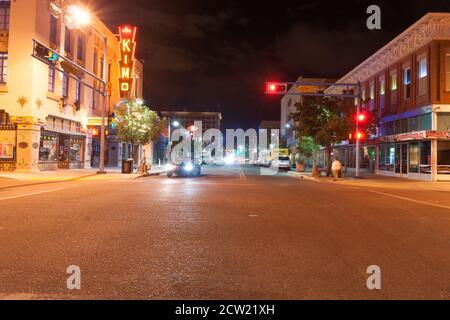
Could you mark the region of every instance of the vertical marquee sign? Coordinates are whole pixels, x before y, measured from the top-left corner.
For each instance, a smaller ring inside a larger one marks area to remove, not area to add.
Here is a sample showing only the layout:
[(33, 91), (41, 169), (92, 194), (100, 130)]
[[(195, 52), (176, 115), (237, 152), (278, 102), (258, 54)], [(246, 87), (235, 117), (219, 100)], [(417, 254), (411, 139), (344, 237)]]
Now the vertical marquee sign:
[(119, 62), (119, 82), (120, 98), (131, 98), (132, 94), (133, 80), (133, 74), (135, 54), (136, 44), (135, 40), (137, 28), (129, 25), (119, 26), (119, 33), (120, 37), (119, 46), (119, 51), (120, 55)]

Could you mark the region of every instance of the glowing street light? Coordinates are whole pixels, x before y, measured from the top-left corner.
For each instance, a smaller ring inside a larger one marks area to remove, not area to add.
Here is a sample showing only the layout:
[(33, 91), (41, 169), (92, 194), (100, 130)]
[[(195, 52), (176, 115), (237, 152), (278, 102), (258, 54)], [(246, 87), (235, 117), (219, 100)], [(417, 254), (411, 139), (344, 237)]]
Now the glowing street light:
[(105, 129), (106, 115), (106, 91), (107, 81), (106, 77), (107, 73), (107, 65), (106, 61), (107, 57), (107, 37), (104, 35), (93, 26), (91, 24), (91, 15), (88, 11), (81, 7), (76, 5), (72, 5), (68, 7), (66, 15), (66, 19), (68, 19), (70, 24), (77, 28), (85, 27), (91, 25), (95, 32), (103, 39), (104, 43), (104, 48), (103, 57), (104, 61), (103, 66), (103, 76), (102, 80), (103, 84), (103, 102), (101, 112), (101, 125), (100, 148), (100, 154), (99, 169), (98, 174), (102, 174), (106, 173), (104, 168), (105, 164), (105, 135), (106, 127)]
[(91, 23), (91, 18), (90, 13), (86, 10), (76, 5), (72, 5), (70, 6), (69, 6), (67, 11), (68, 13), (68, 18), (72, 21), (69, 21), (73, 23), (78, 27), (86, 26)]
[(175, 127), (177, 127), (181, 124), (179, 122), (175, 120), (175, 121), (172, 122), (172, 126)]

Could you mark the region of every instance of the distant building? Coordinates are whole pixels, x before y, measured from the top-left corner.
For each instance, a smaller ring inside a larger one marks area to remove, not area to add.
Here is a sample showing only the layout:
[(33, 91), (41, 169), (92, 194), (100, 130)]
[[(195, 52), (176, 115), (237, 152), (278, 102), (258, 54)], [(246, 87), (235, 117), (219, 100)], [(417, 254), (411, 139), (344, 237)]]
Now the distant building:
[(176, 120), (181, 127), (187, 128), (195, 123), (193, 121), (202, 121), (202, 128), (203, 132), (211, 128), (217, 129), (221, 130), (221, 124), (222, 116), (220, 112), (201, 112), (179, 111), (160, 111), (161, 115), (169, 120), (172, 125)]
[(259, 125), (259, 129), (264, 129), (268, 130), (273, 129), (280, 129), (280, 121), (263, 120)]
[[(221, 126), (222, 116), (220, 112), (198, 111), (160, 111), (161, 116), (167, 119), (169, 123), (169, 128), (171, 133), (175, 130), (179, 128), (183, 128), (187, 129), (191, 126), (197, 121), (201, 121), (202, 125), (202, 133), (204, 133), (209, 129), (216, 129), (221, 130)], [(165, 159), (168, 160), (168, 154), (169, 150), (168, 145), (168, 138), (165, 145), (166, 152), (165, 155)], [(210, 142), (201, 140), (202, 149)]]

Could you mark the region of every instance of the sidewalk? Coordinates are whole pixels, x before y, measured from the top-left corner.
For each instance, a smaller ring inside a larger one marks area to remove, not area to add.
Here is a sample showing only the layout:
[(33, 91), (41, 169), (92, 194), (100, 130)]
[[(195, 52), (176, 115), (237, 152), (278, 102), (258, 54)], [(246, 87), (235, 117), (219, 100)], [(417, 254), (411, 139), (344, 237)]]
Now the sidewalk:
[(390, 177), (371, 174), (363, 174), (361, 179), (355, 179), (351, 177), (345, 177), (335, 181), (330, 177), (312, 177), (311, 173), (305, 172), (306, 173), (301, 173), (293, 171), (289, 171), (289, 175), (302, 179), (314, 181), (320, 183), (332, 183), (340, 185), (364, 187), (369, 187), (389, 189), (411, 190), (424, 190), (435, 191), (450, 192), (450, 182), (433, 182), (416, 180), (394, 177)]
[(122, 179), (133, 179), (150, 176), (159, 175), (165, 173), (164, 168), (160, 167), (153, 168), (145, 174), (138, 173), (126, 174), (121, 174), (121, 167), (105, 167), (106, 175), (97, 175), (98, 168), (86, 169), (75, 169), (51, 171), (29, 172), (0, 172), (0, 189), (5, 188), (52, 183), (78, 180), (96, 176), (103, 177), (108, 177), (110, 178), (115, 176)]

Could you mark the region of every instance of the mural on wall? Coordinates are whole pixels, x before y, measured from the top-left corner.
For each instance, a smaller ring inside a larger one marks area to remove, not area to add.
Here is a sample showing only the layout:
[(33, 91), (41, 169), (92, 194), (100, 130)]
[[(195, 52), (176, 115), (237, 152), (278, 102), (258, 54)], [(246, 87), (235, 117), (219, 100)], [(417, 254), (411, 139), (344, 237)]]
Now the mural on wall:
[(28, 103), (28, 99), (26, 97), (22, 96), (20, 97), (19, 97), (17, 101), (23, 109), (23, 107), (26, 106), (24, 105)]
[(39, 111), (42, 105), (43, 105), (42, 100), (38, 98), (35, 103), (36, 103), (36, 105), (38, 109)]

